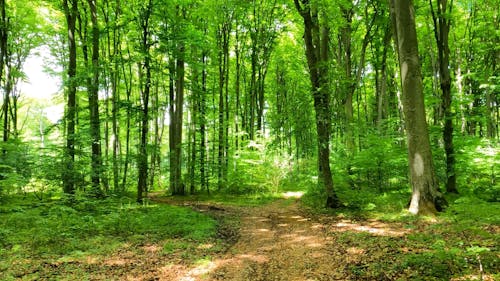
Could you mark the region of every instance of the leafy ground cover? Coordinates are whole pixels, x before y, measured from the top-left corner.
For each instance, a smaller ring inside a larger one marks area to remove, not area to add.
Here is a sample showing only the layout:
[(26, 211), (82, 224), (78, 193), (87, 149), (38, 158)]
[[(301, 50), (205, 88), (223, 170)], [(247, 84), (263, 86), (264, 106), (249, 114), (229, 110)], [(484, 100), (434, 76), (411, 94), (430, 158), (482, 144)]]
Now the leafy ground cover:
[[(178, 198), (154, 194), (148, 204), (139, 206), (127, 197), (96, 200), (82, 198), (69, 202), (60, 199), (40, 201), (18, 198), (12, 198), (0, 208), (0, 280), (267, 280), (496, 280), (500, 279), (499, 260), (500, 205), (472, 197), (449, 198), (450, 207), (437, 217), (414, 217), (405, 212), (404, 203), (408, 194), (397, 193), (373, 194), (363, 191), (364, 196), (351, 201), (343, 209), (325, 212), (310, 193), (300, 198), (302, 192), (296, 190), (273, 195), (244, 197), (221, 195)], [(341, 196), (355, 196), (348, 191), (344, 189)]]
[[(306, 195), (303, 199), (310, 213), (317, 216), (326, 216), (330, 221), (330, 235), (335, 236), (339, 244), (352, 246), (363, 253), (363, 258), (348, 266), (349, 271), (346, 275), (351, 274), (353, 280), (500, 280), (499, 248), (500, 242), (500, 204), (495, 202), (487, 202), (476, 197), (468, 197), (448, 196), (449, 207), (436, 217), (415, 217), (407, 212), (406, 207), (409, 194), (404, 192), (396, 191), (379, 194), (364, 190), (342, 190), (341, 195), (356, 199), (348, 202), (343, 210), (327, 211), (318, 207), (317, 196)], [(355, 196), (356, 191), (364, 196)]]
[[(68, 202), (61, 200), (34, 201), (26, 198), (12, 198), (0, 208), (0, 280), (37, 280), (41, 279), (60, 280), (74, 280), (107, 279), (111, 276), (119, 277), (134, 271), (137, 266), (139, 272), (154, 265), (147, 266), (143, 262), (173, 258), (182, 259), (184, 263), (191, 263), (222, 250), (223, 244), (217, 240), (217, 221), (209, 216), (186, 208), (162, 204), (151, 204), (139, 206), (130, 198), (119, 198), (100, 200), (81, 198)], [(154, 252), (154, 260), (150, 254)]]

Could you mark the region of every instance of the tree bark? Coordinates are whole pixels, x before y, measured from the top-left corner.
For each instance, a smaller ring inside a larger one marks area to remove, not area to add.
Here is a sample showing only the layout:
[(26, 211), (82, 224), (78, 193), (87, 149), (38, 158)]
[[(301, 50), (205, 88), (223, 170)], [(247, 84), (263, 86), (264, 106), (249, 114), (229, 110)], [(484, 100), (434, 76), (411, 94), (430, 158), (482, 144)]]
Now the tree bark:
[[(170, 189), (174, 195), (185, 195), (185, 188), (182, 179), (182, 141), (184, 90), (184, 80), (185, 70), (184, 55), (185, 49), (184, 42), (176, 42), (176, 50), (175, 55), (171, 58), (169, 63), (170, 79), (170, 107), (169, 111), (171, 120), (169, 129), (170, 167)], [(180, 17), (183, 12), (182, 9), (177, 5), (177, 12)]]
[(68, 47), (69, 53), (67, 77), (66, 85), (67, 91), (66, 120), (67, 127), (66, 136), (66, 149), (64, 157), (65, 166), (63, 172), (63, 191), (68, 194), (73, 194), (75, 190), (74, 164), (75, 160), (75, 139), (76, 105), (76, 75), (77, 63), (76, 40), (76, 22), (78, 11), (77, 0), (63, 0), (63, 5), (68, 31)]
[(148, 165), (147, 140), (149, 128), (148, 124), (149, 118), (149, 103), (151, 83), (151, 68), (150, 64), (151, 58), (149, 53), (151, 45), (150, 38), (150, 29), (149, 22), (152, 11), (152, 0), (149, 0), (147, 7), (145, 9), (141, 23), (142, 33), (141, 44), (143, 59), (141, 67), (139, 70), (139, 78), (141, 86), (141, 97), (142, 101), (141, 118), (141, 129), (138, 160), (138, 175), (137, 198), (137, 203), (142, 203), (144, 195), (147, 191)]
[(393, 17), (395, 39), (399, 56), (400, 69), (403, 97), (402, 97), (408, 143), (408, 159), (412, 189), (412, 193), (409, 211), (413, 214), (432, 214), (442, 210), (446, 202), (438, 190), (438, 183), (435, 175), (425, 114), (422, 77), (421, 73), (413, 4), (412, 0), (391, 0), (391, 13)]
[(452, 100), (451, 89), (451, 81), (449, 65), (450, 64), (449, 59), (450, 50), (448, 41), (451, 22), (447, 13), (451, 13), (452, 6), (449, 7), (449, 11), (447, 11), (448, 7), (447, 0), (437, 0), (437, 15), (431, 0), (429, 0), (434, 26), (434, 32), (438, 50), (439, 72), (440, 86), (442, 94), (442, 98), (441, 109), (443, 113), (444, 123), (443, 134), (446, 162), (446, 175), (447, 179), (446, 184), (446, 191), (452, 193), (458, 193), (456, 185), (455, 164), (455, 160), (453, 140), (453, 115), (451, 111), (451, 104)]
[(305, 50), (308, 64), (313, 96), (316, 119), (318, 152), (318, 162), (319, 182), (325, 189), (327, 197), (326, 202), (326, 207), (335, 208), (342, 206), (335, 193), (329, 159), (330, 155), (330, 142), (331, 120), (330, 99), (328, 85), (328, 53), (329, 31), (326, 26), (320, 26), (317, 8), (312, 6), (309, 0), (294, 0), (296, 8), (302, 17), (304, 22), (304, 32)]
[(101, 196), (102, 191), (100, 187), (101, 176), (103, 167), (102, 163), (101, 142), (100, 129), (99, 106), (98, 94), (99, 86), (99, 37), (100, 33), (98, 25), (96, 2), (96, 0), (87, 0), (90, 9), (92, 26), (92, 63), (91, 67), (92, 73), (92, 77), (88, 87), (88, 94), (90, 118), (91, 150), (92, 150), (91, 161), (92, 172), (91, 173), (92, 188), (95, 195)]
[[(9, 24), (9, 20), (6, 14), (6, 4), (5, 0), (0, 0), (0, 10), (1, 15), (0, 22), (0, 83), (7, 79), (3, 79), (4, 71), (6, 63), (8, 59), (8, 42)], [(9, 124), (8, 115), (10, 98), (9, 95), (9, 91), (5, 91), (3, 103), (2, 107), (3, 121), (3, 142), (7, 142), (9, 138)], [(5, 155), (6, 150), (2, 151)]]
[(207, 151), (206, 142), (206, 111), (207, 77), (207, 56), (205, 51), (203, 51), (202, 58), (202, 68), (201, 89), (199, 102), (200, 116), (199, 114), (200, 122), (200, 141), (199, 145), (200, 149), (200, 174), (201, 188), (206, 190), (207, 194), (210, 194), (209, 190), (208, 179), (206, 175), (206, 149)]

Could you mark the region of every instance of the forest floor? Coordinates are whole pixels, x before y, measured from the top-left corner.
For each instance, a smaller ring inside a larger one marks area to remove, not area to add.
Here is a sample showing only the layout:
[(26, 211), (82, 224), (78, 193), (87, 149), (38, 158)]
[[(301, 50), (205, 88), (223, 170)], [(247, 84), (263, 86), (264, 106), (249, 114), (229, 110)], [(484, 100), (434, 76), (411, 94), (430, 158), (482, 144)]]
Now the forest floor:
[(214, 269), (209, 275), (208, 280), (253, 280), (257, 281), (278, 280), (300, 281), (311, 280), (344, 280), (348, 277), (345, 272), (345, 268), (363, 257), (364, 250), (338, 242), (335, 236), (328, 234), (334, 231), (344, 232), (342, 231), (356, 228), (399, 235), (405, 234), (405, 230), (393, 226), (368, 223), (367, 225), (356, 224), (351, 221), (333, 221), (329, 218), (309, 215), (302, 210), (297, 200), (279, 200), (259, 208), (241, 209), (241, 223), (240, 238), (227, 254), (218, 260), (214, 261)]
[[(42, 255), (32, 255), (28, 258), (16, 258), (11, 263), (0, 268), (0, 280), (2, 270), (10, 274), (6, 280), (116, 280), (145, 281), (154, 280), (177, 281), (282, 281), (365, 280), (500, 280), (498, 247), (500, 227), (493, 215), (489, 221), (481, 212), (481, 219), (477, 219), (470, 212), (466, 214), (474, 221), (459, 223), (442, 218), (428, 219), (407, 218), (403, 219), (380, 219), (369, 216), (364, 212), (354, 213), (343, 210), (328, 213), (309, 209), (302, 203), (299, 194), (290, 193), (281, 198), (262, 202), (256, 205), (224, 200), (197, 200), (193, 198), (177, 198), (152, 195), (151, 201), (158, 205), (167, 207), (171, 205), (186, 207), (214, 218), (217, 222), (217, 237), (206, 240), (191, 240), (183, 235), (165, 239), (150, 239), (139, 234), (137, 239), (124, 239), (125, 243), (104, 254), (77, 251), (64, 258), (53, 259)], [(492, 215), (499, 209), (495, 207), (488, 210)], [(168, 222), (164, 227), (175, 229), (176, 225), (169, 226)], [(180, 215), (172, 212), (171, 217)]]
[[(411, 268), (417, 264), (401, 265), (401, 255), (418, 255), (425, 252), (418, 243), (412, 246), (411, 239), (406, 238), (413, 232), (428, 232), (428, 227), (432, 222), (421, 221), (411, 226), (400, 222), (384, 222), (379, 220), (327, 215), (308, 211), (300, 202), (300, 198), (293, 195), (261, 206), (240, 206), (193, 202), (182, 202), (184, 206), (189, 206), (201, 212), (207, 212), (218, 218), (239, 218), (239, 229), (235, 231), (234, 226), (224, 229), (221, 234), (231, 243), (223, 254), (189, 265), (175, 264), (157, 269), (149, 278), (132, 278), (128, 280), (166, 280), (189, 281), (202, 280), (217, 281), (221, 280), (244, 281), (296, 281), (329, 280), (443, 280), (440, 270), (449, 271), (447, 280), (479, 280), (479, 274), (467, 274), (457, 278), (452, 278), (453, 265), (449, 264), (441, 268), (424, 256), (427, 266), (438, 267), (437, 272), (431, 272), (429, 276), (419, 276), (420, 272)], [(483, 274), (482, 280), (494, 280), (496, 275)], [(492, 233), (498, 233), (499, 228), (491, 229)], [(425, 267), (420, 270), (429, 270)]]
[(346, 275), (345, 268), (359, 260), (366, 254), (365, 250), (350, 246), (338, 241), (331, 233), (335, 232), (342, 233), (347, 230), (357, 230), (394, 236), (400, 236), (408, 232), (399, 225), (390, 225), (374, 222), (368, 222), (364, 225), (347, 220), (333, 221), (329, 216), (320, 216), (309, 214), (301, 208), (298, 198), (278, 199), (271, 203), (255, 207), (213, 204), (207, 203), (183, 202), (182, 205), (189, 206), (201, 212), (208, 212), (219, 218), (239, 218), (239, 231), (226, 231), (225, 237), (236, 242), (221, 255), (191, 266), (178, 264), (165, 267), (154, 273), (151, 279), (188, 281), (199, 280), (269, 281), (273, 280), (294, 281), (319, 280), (343, 280), (350, 279)]

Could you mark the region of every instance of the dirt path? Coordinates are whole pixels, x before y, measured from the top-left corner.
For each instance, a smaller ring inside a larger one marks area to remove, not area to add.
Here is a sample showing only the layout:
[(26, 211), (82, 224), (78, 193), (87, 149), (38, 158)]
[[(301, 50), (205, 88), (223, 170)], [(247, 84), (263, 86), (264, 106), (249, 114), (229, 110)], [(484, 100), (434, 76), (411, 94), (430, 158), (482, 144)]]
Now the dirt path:
[[(147, 245), (138, 253), (126, 251), (106, 260), (104, 264), (111, 264), (118, 267), (105, 269), (102, 276), (95, 276), (95, 280), (117, 280), (144, 281), (148, 280), (189, 281), (311, 281), (344, 280), (396, 280), (382, 275), (360, 278), (352, 268), (364, 271), (367, 267), (367, 262), (387, 259), (391, 254), (376, 243), (362, 246), (358, 243), (371, 243), (355, 237), (350, 233), (364, 233), (370, 236), (385, 236), (399, 240), (407, 233), (399, 224), (388, 224), (373, 220), (354, 221), (330, 216), (310, 216), (302, 209), (298, 198), (289, 198), (275, 201), (269, 204), (255, 207), (246, 207), (194, 202), (174, 202), (167, 199), (155, 199), (156, 202), (186, 206), (201, 212), (210, 212), (215, 218), (240, 218), (240, 227), (238, 235), (234, 235), (237, 230), (230, 228), (226, 240), (238, 239), (225, 253), (214, 256), (210, 254), (195, 262), (183, 259), (183, 253), (167, 256), (161, 255), (161, 245)], [(111, 273), (115, 278), (108, 278)], [(202, 247), (196, 250), (203, 252)]]
[[(77, 280), (80, 271), (91, 275), (87, 280), (168, 281), (286, 281), (373, 280), (421, 280), (415, 265), (411, 268), (401, 263), (400, 259), (407, 253), (411, 258), (430, 249), (424, 245), (416, 245), (408, 237), (416, 227), (420, 232), (425, 231), (425, 224), (418, 223), (409, 228), (401, 223), (351, 217), (347, 218), (341, 214), (333, 216), (323, 215), (310, 215), (302, 209), (299, 199), (291, 198), (278, 200), (266, 205), (251, 207), (233, 206), (207, 202), (183, 201), (172, 201), (168, 197), (153, 200), (159, 203), (180, 205), (190, 207), (199, 212), (206, 212), (223, 222), (219, 231), (219, 241), (230, 242), (226, 244), (218, 242), (203, 244), (188, 248), (180, 248), (174, 252), (167, 253), (163, 251), (165, 240), (140, 245), (126, 244), (116, 253), (105, 257), (89, 256), (82, 260), (42, 264), (40, 276), (46, 276), (37, 280)], [(233, 225), (236, 218), (240, 219), (239, 230)], [(484, 276), (483, 280), (493, 281), (494, 277)], [(435, 266), (425, 267), (425, 274)], [(474, 279), (465, 277), (453, 281)], [(442, 276), (442, 272), (438, 272), (437, 276)]]
[(333, 265), (332, 257), (328, 251), (330, 239), (324, 235), (324, 226), (304, 216), (295, 201), (280, 200), (260, 208), (248, 209), (241, 219), (242, 227), (239, 240), (231, 249), (225, 258), (218, 262), (218, 266), (210, 275), (209, 280), (269, 280), (335, 280), (335, 269)]

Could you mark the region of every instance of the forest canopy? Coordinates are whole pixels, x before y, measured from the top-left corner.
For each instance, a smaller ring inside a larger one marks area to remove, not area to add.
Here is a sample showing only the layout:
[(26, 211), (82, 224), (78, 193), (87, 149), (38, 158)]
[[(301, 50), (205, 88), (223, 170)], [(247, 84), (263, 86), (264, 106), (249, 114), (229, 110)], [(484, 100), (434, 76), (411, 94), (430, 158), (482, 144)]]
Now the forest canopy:
[[(206, 193), (261, 194), (289, 189), (304, 189), (314, 198), (334, 208), (358, 204), (351, 192), (415, 194), (420, 187), (421, 198), (412, 197), (411, 213), (437, 212), (448, 205), (443, 195), (458, 194), (495, 202), (499, 199), (499, 95), (500, 23), (498, 2), (489, 0), (465, 1), (357, 1), (240, 1), (152, 0), (142, 1), (52, 0), (0, 0), (0, 64), (2, 141), (0, 145), (0, 195), (62, 193), (71, 196), (82, 194), (98, 198), (132, 191), (140, 204), (153, 190), (175, 195)], [(36, 78), (27, 75), (34, 58), (45, 58), (44, 71), (61, 83), (59, 90), (49, 98), (37, 98), (36, 93), (26, 93), (21, 85)], [(413, 22), (415, 34), (411, 45), (404, 46), (406, 31), (400, 29), (405, 19)], [(57, 109), (64, 113), (56, 120), (50, 118)], [(406, 8), (414, 10), (405, 18)]]

